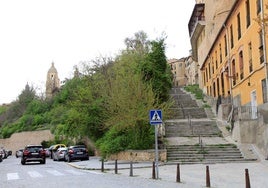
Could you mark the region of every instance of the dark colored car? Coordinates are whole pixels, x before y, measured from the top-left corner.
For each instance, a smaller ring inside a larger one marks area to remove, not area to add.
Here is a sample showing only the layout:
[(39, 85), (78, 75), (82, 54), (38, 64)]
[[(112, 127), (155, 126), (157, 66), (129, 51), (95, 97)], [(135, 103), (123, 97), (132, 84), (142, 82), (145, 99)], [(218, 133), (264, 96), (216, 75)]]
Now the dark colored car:
[(74, 160), (89, 160), (89, 154), (87, 149), (85, 145), (75, 145), (77, 146), (72, 146), (68, 147), (67, 152), (65, 154), (65, 161), (70, 162)]
[(46, 157), (45, 150), (44, 150), (42, 145), (28, 145), (24, 148), (21, 159), (21, 164), (24, 165), (27, 163), (25, 162), (40, 162), (41, 164), (45, 164), (46, 162)]

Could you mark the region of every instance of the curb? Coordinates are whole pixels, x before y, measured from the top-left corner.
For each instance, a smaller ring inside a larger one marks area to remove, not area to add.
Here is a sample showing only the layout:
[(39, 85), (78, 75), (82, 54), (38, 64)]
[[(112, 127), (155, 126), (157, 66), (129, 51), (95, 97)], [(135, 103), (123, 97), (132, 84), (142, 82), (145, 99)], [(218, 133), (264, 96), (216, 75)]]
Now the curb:
[[(87, 167), (86, 165), (82, 166), (71, 163), (66, 163), (70, 166), (78, 169), (87, 170), (101, 170), (99, 171), (103, 170), (101, 168), (101, 162), (99, 165), (100, 167)], [(133, 167), (131, 168), (135, 169), (148, 168), (152, 168), (152, 164), (148, 163), (149, 164), (143, 164), (139, 166), (135, 166), (133, 165)], [(128, 165), (126, 164), (130, 165), (130, 163), (122, 162), (124, 163), (118, 163), (118, 170), (123, 170), (130, 169), (130, 166), (120, 167), (120, 164)], [(104, 166), (104, 170), (108, 171), (115, 170), (115, 166), (110, 166), (113, 164), (109, 163), (109, 167), (106, 166), (106, 169)], [(159, 164), (157, 165), (159, 166), (163, 166), (166, 164), (161, 163)], [(132, 164), (139, 164), (141, 164), (137, 162), (135, 163), (135, 162)]]

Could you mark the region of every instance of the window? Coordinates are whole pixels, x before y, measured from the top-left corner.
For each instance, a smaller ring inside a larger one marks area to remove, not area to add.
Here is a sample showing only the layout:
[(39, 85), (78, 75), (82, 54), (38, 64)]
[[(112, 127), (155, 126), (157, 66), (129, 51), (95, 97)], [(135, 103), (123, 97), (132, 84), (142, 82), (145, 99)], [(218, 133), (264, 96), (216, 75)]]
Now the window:
[(249, 0), (246, 0), (246, 24), (248, 28), (251, 23), (250, 12), (250, 7)]
[(251, 41), (248, 45), (248, 49), (249, 63), (249, 72), (251, 73), (253, 70), (252, 57), (252, 46)]
[(263, 99), (263, 103), (267, 103), (268, 101), (267, 96), (267, 92), (266, 79), (264, 79), (261, 81), (262, 85), (262, 91)]
[(215, 61), (216, 69), (218, 69), (218, 65), (217, 56), (217, 51), (215, 51)]
[(227, 38), (225, 34), (224, 39), (224, 46), (225, 44), (224, 48), (225, 52), (225, 58), (227, 55), (228, 50), (227, 47)]
[(257, 16), (261, 11), (261, 0), (257, 0)]
[(235, 60), (232, 60), (232, 70), (231, 68), (232, 72), (233, 85), (236, 85), (236, 73), (235, 64)]
[(206, 82), (208, 82), (208, 71), (206, 67)]
[(239, 53), (239, 63), (240, 75), (240, 79), (241, 81), (244, 77), (244, 68), (243, 64), (244, 66), (243, 59), (243, 53), (241, 50)]
[(212, 68), (212, 74), (216, 73), (215, 72), (214, 62), (214, 58), (212, 57), (211, 56)]
[(235, 47), (234, 46), (234, 42), (233, 31), (233, 26), (231, 24), (230, 29), (231, 41), (230, 40), (231, 44), (231, 48)]
[(237, 29), (238, 37), (238, 41), (241, 37), (241, 26), (240, 13), (238, 13), (237, 18)]
[(224, 95), (224, 91), (225, 93), (224, 88), (224, 73), (222, 71), (221, 78), (221, 83), (222, 95)]
[(206, 80), (206, 76), (204, 71), (203, 73), (203, 85), (205, 85)]
[(219, 84), (220, 86), (219, 82), (219, 78), (217, 78), (217, 96), (221, 95), (220, 94), (220, 87)]
[(222, 53), (221, 44), (219, 44), (220, 57), (220, 63), (222, 63)]
[(264, 57), (263, 46), (262, 33), (260, 30), (259, 35), (259, 41), (260, 45), (259, 46), (259, 50), (260, 64), (264, 63)]
[(209, 72), (209, 80), (211, 77), (211, 65), (210, 63), (208, 68), (209, 70), (208, 69)]

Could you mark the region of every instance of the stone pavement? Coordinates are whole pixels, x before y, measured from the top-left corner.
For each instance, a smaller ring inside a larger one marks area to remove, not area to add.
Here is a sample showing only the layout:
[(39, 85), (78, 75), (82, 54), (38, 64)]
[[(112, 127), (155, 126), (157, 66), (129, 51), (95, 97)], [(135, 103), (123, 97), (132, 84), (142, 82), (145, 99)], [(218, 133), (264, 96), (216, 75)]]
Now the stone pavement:
[[(244, 157), (248, 159), (254, 159), (248, 162), (232, 163), (206, 164), (177, 164), (159, 163), (158, 168), (158, 179), (154, 181), (160, 181), (177, 182), (177, 174), (179, 174), (180, 183), (178, 181), (178, 187), (187, 188), (206, 187), (209, 179), (210, 187), (231, 188), (243, 188), (250, 184), (251, 187), (256, 188), (268, 188), (268, 162), (262, 154), (253, 144), (239, 144), (232, 140), (231, 133), (226, 130), (226, 122), (218, 120), (217, 121), (218, 126), (223, 133), (223, 137), (202, 137), (203, 143), (210, 144), (234, 143), (239, 147)], [(103, 173), (125, 176), (130, 176), (137, 179), (142, 178), (152, 179), (153, 170), (152, 166), (152, 162), (133, 162), (131, 166), (130, 161), (117, 161), (117, 174), (115, 174), (115, 161), (105, 161), (103, 164), (104, 169)], [(76, 168), (87, 170), (93, 170), (98, 172), (102, 172), (102, 163), (99, 157), (91, 157), (89, 161), (75, 161), (68, 164)], [(199, 142), (198, 138), (190, 137), (176, 137), (168, 140), (169, 143), (176, 142), (176, 144), (194, 144)], [(248, 172), (249, 181), (246, 181), (246, 168)], [(179, 173), (177, 172), (179, 167)]]
[[(231, 134), (227, 131), (223, 122), (217, 122), (225, 137), (221, 138), (217, 137), (213, 138), (202, 138), (205, 143), (215, 143), (213, 144), (229, 142), (237, 144), (241, 150), (245, 158), (250, 159), (258, 159), (250, 162), (231, 163), (211, 164), (175, 164), (159, 163), (158, 170), (159, 175), (157, 181), (162, 181), (177, 182), (177, 174), (179, 174), (180, 183), (178, 181), (178, 187), (186, 187), (190, 188), (201, 187), (206, 187), (209, 179), (210, 187), (231, 188), (244, 188), (248, 184), (255, 188), (268, 188), (268, 180), (267, 176), (268, 172), (268, 162), (253, 144), (238, 144), (231, 139)], [(131, 166), (129, 161), (117, 161), (117, 174), (115, 174), (115, 161), (105, 161), (103, 164), (104, 169), (103, 173), (106, 173), (124, 176), (130, 176), (137, 179), (138, 182), (140, 178), (145, 178), (152, 179), (153, 170), (152, 166), (152, 162), (133, 162)], [(93, 170), (98, 172), (102, 172), (102, 163), (99, 157), (91, 157), (89, 161), (75, 161), (68, 164), (76, 168), (87, 170)], [(169, 142), (174, 142), (183, 144), (191, 142), (198, 142), (196, 138), (178, 137), (173, 140), (169, 140)], [(249, 181), (246, 181), (246, 168), (248, 172)], [(177, 172), (179, 167), (179, 173)]]
[[(178, 187), (206, 187), (207, 183), (207, 178), (208, 176), (211, 187), (244, 188), (246, 183), (245, 173), (247, 168), (249, 176), (249, 183), (251, 187), (258, 188), (268, 188), (268, 180), (267, 176), (268, 172), (268, 160), (261, 160), (253, 162), (233, 163), (211, 164), (206, 164), (170, 165), (166, 165), (160, 162), (158, 169), (159, 178), (154, 181), (162, 181), (177, 182), (177, 174), (181, 174), (179, 175), (180, 182), (178, 182)], [(118, 161), (117, 164), (118, 172), (117, 170), (117, 175), (124, 176), (130, 176), (137, 179), (138, 182), (140, 178), (145, 178), (152, 179), (152, 162), (133, 162), (132, 167), (132, 173), (130, 167), (130, 161)], [(102, 163), (99, 157), (91, 157), (89, 161), (75, 161), (68, 164), (76, 168), (87, 170), (95, 170), (93, 171), (101, 172)], [(104, 173), (115, 174), (115, 161), (104, 161)], [(180, 173), (178, 173), (178, 166)]]

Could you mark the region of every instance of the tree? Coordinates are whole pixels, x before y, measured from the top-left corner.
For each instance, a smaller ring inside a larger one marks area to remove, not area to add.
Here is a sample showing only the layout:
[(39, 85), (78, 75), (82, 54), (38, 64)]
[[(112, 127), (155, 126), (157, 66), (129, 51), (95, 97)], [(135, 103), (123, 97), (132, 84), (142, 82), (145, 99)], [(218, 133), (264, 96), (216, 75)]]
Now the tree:
[(165, 46), (164, 39), (160, 39), (160, 40), (151, 42), (151, 49), (144, 61), (143, 60), (139, 67), (143, 77), (143, 80), (152, 84), (152, 88), (157, 98), (160, 103), (167, 101), (168, 101), (169, 97), (169, 92), (172, 86), (172, 75), (169, 68), (168, 69), (165, 53)]

